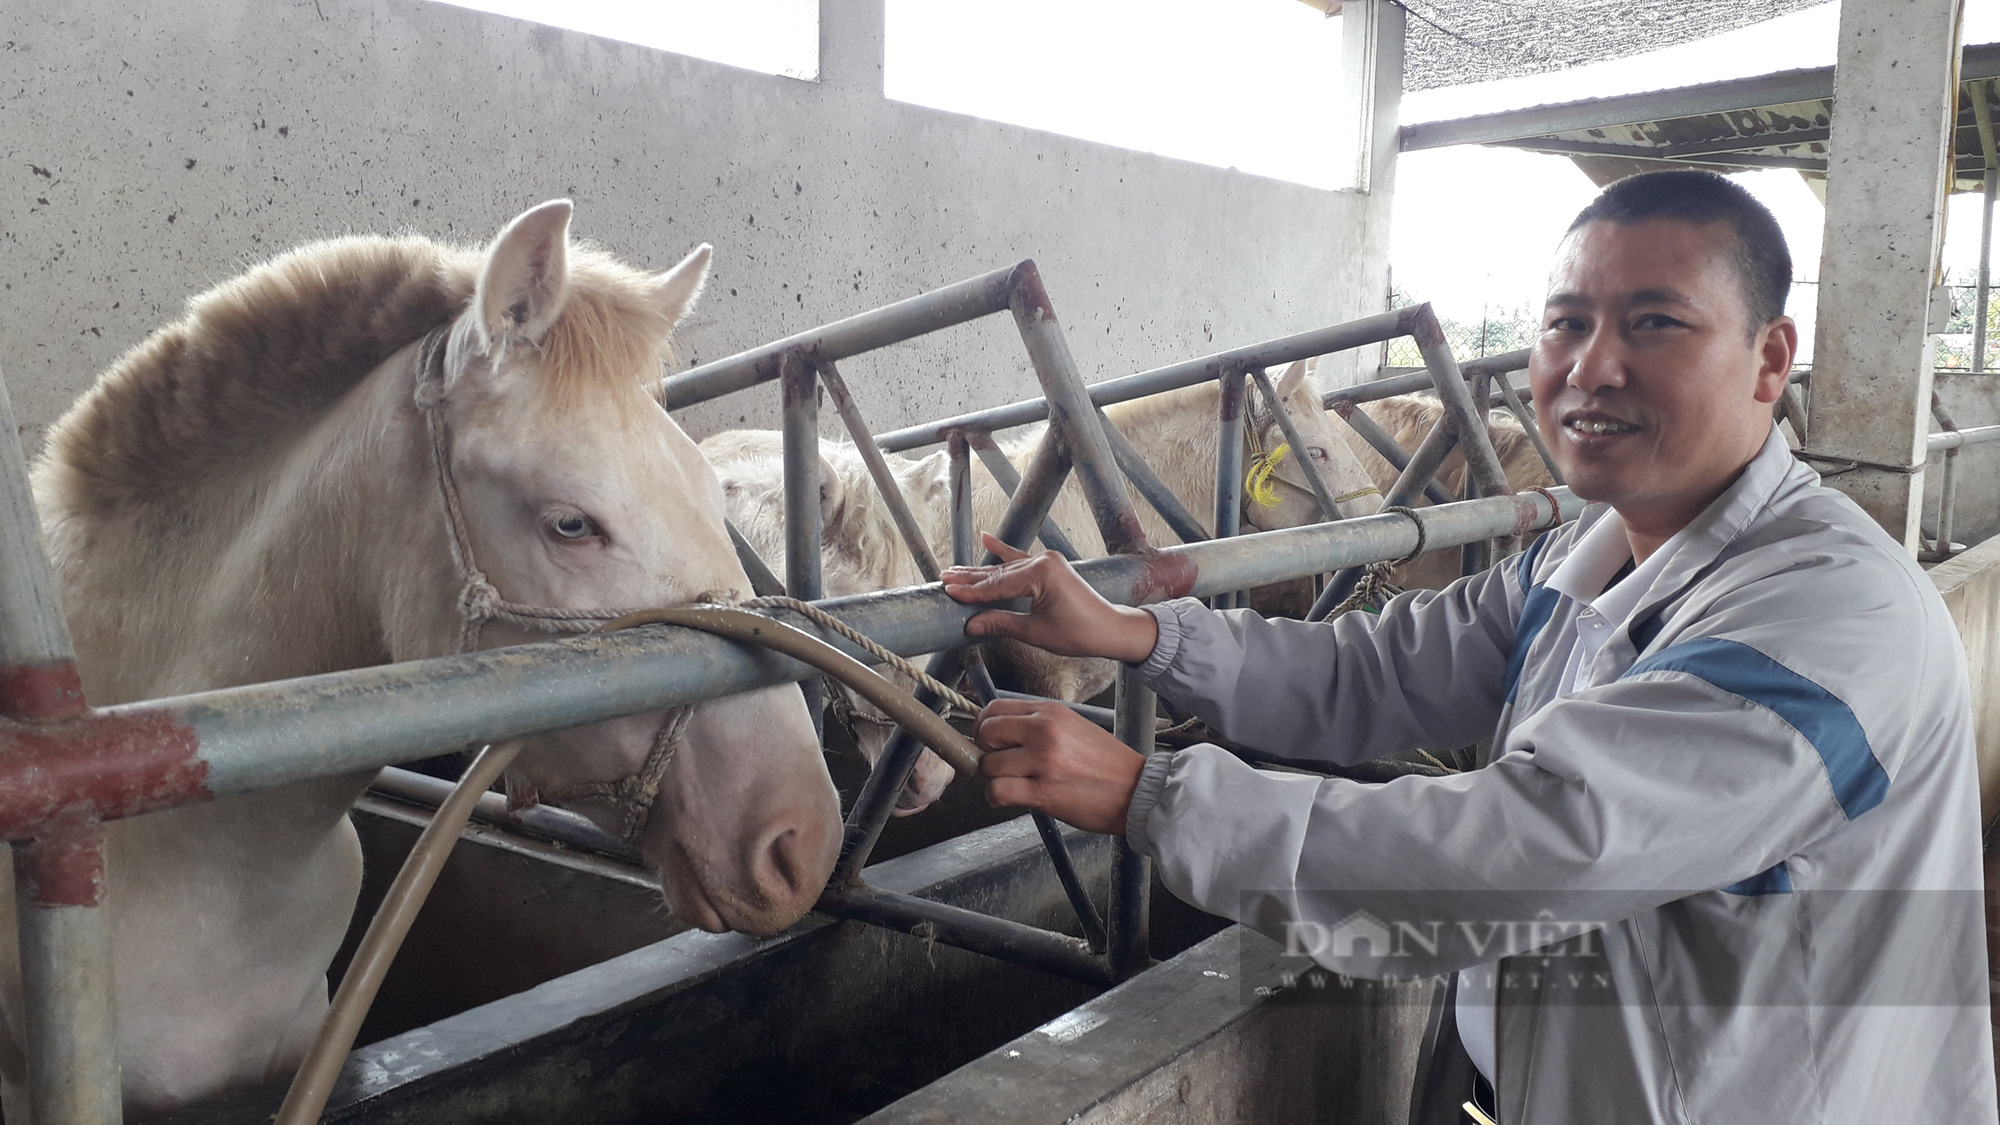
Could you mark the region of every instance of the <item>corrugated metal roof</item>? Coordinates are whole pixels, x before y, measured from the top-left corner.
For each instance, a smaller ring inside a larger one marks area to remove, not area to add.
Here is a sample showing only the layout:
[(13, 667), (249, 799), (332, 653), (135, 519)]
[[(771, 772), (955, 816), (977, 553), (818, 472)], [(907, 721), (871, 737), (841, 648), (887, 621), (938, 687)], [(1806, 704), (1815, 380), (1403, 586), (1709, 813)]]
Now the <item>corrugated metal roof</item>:
[(1823, 0), (1391, 0), (1407, 11), (1404, 89), (1414, 91), (1557, 71), (1589, 63), (1628, 57), (1713, 36), (1827, 2)]
[[(1727, 171), (1773, 167), (1798, 169), (1810, 180), (1823, 178), (1827, 166), (1829, 126), (1833, 111), (1834, 71), (1825, 67), (1618, 97), (1541, 106), (1495, 114), (1405, 126), (1400, 133), (1404, 151), (1477, 143), (1568, 155), (1599, 184), (1670, 163)], [(1955, 134), (1955, 191), (1978, 191), (1994, 144), (1991, 107), (2000, 104), (2000, 43), (1965, 48), (1962, 58), (1959, 112)]]

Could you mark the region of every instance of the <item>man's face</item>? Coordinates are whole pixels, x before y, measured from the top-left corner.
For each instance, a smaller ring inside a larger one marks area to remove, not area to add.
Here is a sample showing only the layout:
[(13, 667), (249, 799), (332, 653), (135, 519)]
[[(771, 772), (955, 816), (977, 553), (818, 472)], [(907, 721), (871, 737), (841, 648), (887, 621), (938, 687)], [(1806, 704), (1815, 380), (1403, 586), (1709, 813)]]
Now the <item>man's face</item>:
[(1700, 512), (1760, 450), (1772, 423), (1771, 405), (1783, 392), (1797, 333), (1788, 317), (1751, 330), (1744, 291), (1731, 261), (1736, 236), (1728, 225), (1652, 220), (1629, 225), (1593, 221), (1569, 235), (1560, 246), (1530, 371), (1539, 428), (1568, 484), (1583, 498), (1611, 503), (1634, 531), (1670, 535)]

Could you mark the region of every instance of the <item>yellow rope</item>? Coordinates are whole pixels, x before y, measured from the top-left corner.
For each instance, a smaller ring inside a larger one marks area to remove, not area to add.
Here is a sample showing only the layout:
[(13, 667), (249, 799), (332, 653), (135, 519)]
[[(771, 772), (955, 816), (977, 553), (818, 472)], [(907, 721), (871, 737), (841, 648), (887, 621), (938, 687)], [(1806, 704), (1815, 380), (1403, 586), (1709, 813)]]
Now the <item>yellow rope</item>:
[(1290, 449), (1289, 444), (1282, 444), (1268, 453), (1259, 453), (1253, 460), (1245, 479), (1245, 495), (1261, 507), (1274, 508), (1279, 504), (1275, 474), (1280, 464)]

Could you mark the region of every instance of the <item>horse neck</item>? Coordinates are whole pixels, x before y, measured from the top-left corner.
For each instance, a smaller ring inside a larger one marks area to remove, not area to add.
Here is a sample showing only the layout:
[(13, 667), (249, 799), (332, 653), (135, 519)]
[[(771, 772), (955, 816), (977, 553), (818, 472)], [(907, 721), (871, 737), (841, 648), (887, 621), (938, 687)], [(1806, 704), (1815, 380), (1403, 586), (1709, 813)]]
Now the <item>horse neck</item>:
[(126, 570), (145, 574), (146, 598), (117, 593), (119, 577), (102, 569), (80, 577), (80, 597), (69, 599), (82, 668), (94, 702), (106, 703), (335, 671), (438, 650), (441, 623), (418, 607), (452, 604), (447, 560), (440, 502), (428, 474), (421, 420), (412, 403), (408, 354), (398, 354), (366, 377), (327, 411), (193, 490), (171, 521), (183, 533), (167, 538), (135, 518), (120, 529)]

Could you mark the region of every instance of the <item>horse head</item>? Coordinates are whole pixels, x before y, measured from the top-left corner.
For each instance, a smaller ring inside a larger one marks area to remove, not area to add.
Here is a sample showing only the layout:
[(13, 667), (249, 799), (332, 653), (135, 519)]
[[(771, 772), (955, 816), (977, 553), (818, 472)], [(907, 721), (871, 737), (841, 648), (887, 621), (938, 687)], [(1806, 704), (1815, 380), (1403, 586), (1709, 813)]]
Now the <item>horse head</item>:
[[(711, 248), (705, 245), (662, 274), (645, 274), (568, 243), (571, 203), (557, 199), (515, 217), (486, 250), (470, 305), (448, 328), (425, 404), (463, 588), (459, 648), (488, 648), (545, 639), (569, 617), (590, 619), (636, 608), (685, 604), (719, 593), (747, 593), (750, 586), (724, 528), (722, 490), (699, 450), (652, 395), (673, 329), (696, 302), (707, 275)], [(776, 932), (809, 910), (832, 870), (839, 846), (839, 807), (800, 690), (789, 684), (710, 701), (682, 711), (638, 715), (526, 739), (509, 781), (562, 801), (638, 847), (660, 873), (665, 897), (676, 915), (711, 931)], [(618, 783), (649, 775), (639, 800), (613, 795)]]
[[(1334, 500), (1342, 517), (1372, 514), (1380, 508), (1382, 498), (1373, 480), (1339, 433), (1337, 420), (1329, 417), (1320, 402), (1320, 394), (1303, 361), (1291, 364), (1274, 383), (1280, 403), (1306, 447), (1293, 450), (1271, 406), (1259, 395), (1246, 417), (1246, 429), (1251, 435), (1252, 456), (1245, 463), (1258, 487), (1246, 489), (1245, 521), (1258, 530), (1277, 530), (1319, 522), (1325, 518), (1305, 474), (1314, 473)], [(1266, 467), (1258, 467), (1258, 449)]]

